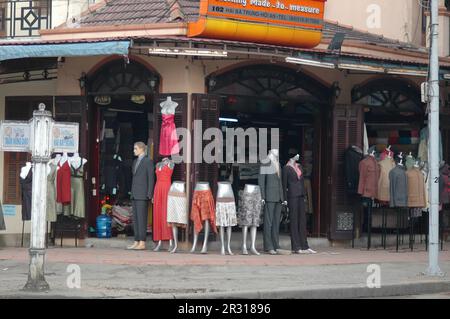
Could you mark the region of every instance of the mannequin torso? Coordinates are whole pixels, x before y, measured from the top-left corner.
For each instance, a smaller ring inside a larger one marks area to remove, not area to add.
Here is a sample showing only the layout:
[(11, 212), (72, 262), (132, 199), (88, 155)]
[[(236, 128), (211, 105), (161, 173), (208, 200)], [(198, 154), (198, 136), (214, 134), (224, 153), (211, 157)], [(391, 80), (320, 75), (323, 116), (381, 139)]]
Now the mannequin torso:
[(210, 190), (210, 186), (208, 182), (198, 182), (195, 187), (195, 191), (205, 191)]
[(234, 198), (234, 196), (232, 188), (231, 183), (227, 182), (219, 182), (218, 185), (217, 198)]
[(167, 115), (171, 115), (175, 114), (175, 111), (178, 105), (179, 104), (173, 101), (172, 101), (171, 97), (168, 97), (166, 101), (162, 102), (160, 105), (162, 114)]
[(25, 166), (21, 168), (21, 171), (20, 176), (22, 179), (26, 179), (30, 171), (32, 166), (31, 163), (32, 162), (27, 162)]
[(168, 191), (172, 192), (181, 193), (185, 193), (185, 182), (179, 181), (174, 181), (171, 186), (170, 190)]
[(259, 187), (258, 185), (246, 184), (244, 190), (244, 192), (249, 194), (253, 194), (259, 191)]

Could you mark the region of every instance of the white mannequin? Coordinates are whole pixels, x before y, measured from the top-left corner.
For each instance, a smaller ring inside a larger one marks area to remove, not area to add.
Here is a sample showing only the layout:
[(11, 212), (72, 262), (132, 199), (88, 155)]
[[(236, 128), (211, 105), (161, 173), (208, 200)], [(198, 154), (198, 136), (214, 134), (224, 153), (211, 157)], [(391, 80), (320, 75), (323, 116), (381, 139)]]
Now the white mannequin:
[(412, 158), (413, 156), (412, 157), (412, 152), (409, 152), (408, 156), (406, 157)]
[[(205, 220), (204, 223), (204, 241), (203, 246), (201, 251), (202, 255), (207, 253), (207, 249), (209, 230), (209, 220)], [(210, 190), (210, 187), (208, 182), (198, 182), (195, 187), (195, 191), (201, 191)], [(198, 234), (194, 232), (194, 238), (193, 245), (191, 251), (191, 253), (195, 252), (195, 251), (197, 244), (198, 238)]]
[(414, 165), (415, 168), (419, 168), (420, 167), (419, 162), (420, 161), (416, 161)]
[(403, 159), (400, 159), (399, 163), (398, 164), (398, 165), (403, 166), (404, 166), (403, 163)]
[(55, 158), (53, 159), (53, 163), (56, 165), (59, 163), (62, 157), (61, 154), (56, 154)]
[(74, 156), (73, 156), (69, 158), (69, 162), (71, 165), (73, 167), (77, 169), (83, 166), (87, 163), (87, 160), (79, 156), (79, 153), (74, 153)]
[(375, 150), (372, 150), (372, 151), (369, 155), (373, 157), (375, 157)]
[[(256, 241), (257, 227), (252, 225), (250, 230), (251, 236), (251, 252), (255, 255), (260, 255), (260, 254), (256, 249)], [(247, 248), (247, 236), (248, 226), (243, 226), (242, 230), (243, 234), (243, 238), (242, 253), (243, 255), (247, 255), (249, 254)], [(257, 191), (259, 187), (260, 186), (247, 184), (245, 186), (244, 192), (251, 194)], [(263, 200), (260, 201), (264, 202)]]
[[(233, 189), (232, 191), (231, 183), (227, 182), (219, 182), (218, 185), (217, 196), (218, 200), (220, 198), (234, 198)], [(227, 250), (229, 254), (230, 255), (234, 255), (231, 250), (231, 242), (232, 226), (228, 226), (227, 229)], [(221, 250), (221, 255), (225, 255), (225, 241), (224, 239), (225, 227), (221, 226), (220, 228)]]
[(168, 96), (166, 100), (160, 104), (162, 114), (167, 115), (171, 115), (175, 114), (175, 111), (178, 105), (178, 103), (174, 102), (170, 96)]
[[(174, 181), (172, 184), (170, 189), (169, 192), (185, 193), (185, 182), (179, 181)], [(171, 252), (169, 253), (176, 253), (176, 252), (178, 245), (178, 228), (176, 224), (173, 224), (172, 226), (173, 242), (173, 249), (169, 251)]]
[[(170, 158), (166, 157), (156, 164), (158, 170), (162, 170), (165, 165), (166, 167), (166, 165), (171, 169), (173, 170), (174, 168), (174, 163)], [(155, 247), (153, 251), (157, 252), (161, 250), (160, 249), (162, 245), (162, 240), (159, 240), (157, 246)], [(168, 251), (171, 252), (172, 252), (173, 248), (173, 241), (171, 240), (169, 240), (169, 246)], [(153, 200), (152, 198), (152, 202), (153, 204)], [(176, 246), (175, 249), (176, 251)]]
[(22, 166), (20, 176), (22, 179), (26, 179), (26, 176), (27, 178), (29, 172), (32, 167), (32, 163), (30, 162), (26, 162), (26, 164), (23, 168)]
[(68, 161), (68, 156), (67, 152), (64, 152), (59, 162), (60, 162), (61, 166), (62, 165), (67, 161)]

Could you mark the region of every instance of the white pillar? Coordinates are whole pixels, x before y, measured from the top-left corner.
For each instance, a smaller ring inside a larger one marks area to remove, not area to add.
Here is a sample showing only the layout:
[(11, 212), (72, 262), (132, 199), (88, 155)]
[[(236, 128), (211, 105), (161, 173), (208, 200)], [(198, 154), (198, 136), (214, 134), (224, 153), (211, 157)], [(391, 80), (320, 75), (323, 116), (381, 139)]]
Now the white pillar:
[(40, 103), (38, 111), (34, 111), (33, 118), (30, 123), (32, 138), (31, 148), (33, 167), (31, 226), (31, 240), (29, 252), (30, 260), (28, 280), (23, 290), (34, 291), (42, 291), (49, 290), (49, 286), (45, 279), (45, 269), (44, 271), (45, 255), (46, 221), (47, 174), (47, 163), (49, 162), (51, 154), (51, 140), (50, 135), (53, 120), (49, 111), (45, 111), (45, 105)]

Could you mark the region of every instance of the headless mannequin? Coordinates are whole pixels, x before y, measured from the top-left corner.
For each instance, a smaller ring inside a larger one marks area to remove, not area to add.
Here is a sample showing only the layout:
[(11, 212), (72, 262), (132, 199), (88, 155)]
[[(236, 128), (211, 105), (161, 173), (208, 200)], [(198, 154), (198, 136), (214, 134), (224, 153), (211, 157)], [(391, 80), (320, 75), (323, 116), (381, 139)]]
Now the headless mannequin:
[[(161, 160), (161, 162), (157, 163), (156, 166), (158, 170), (162, 170), (164, 166), (168, 166), (171, 170), (173, 170), (175, 165), (173, 161), (166, 157)], [(154, 249), (153, 251), (158, 252), (160, 249), (162, 245), (162, 241), (160, 240), (159, 240), (157, 245)], [(170, 253), (173, 249), (172, 250), (173, 245), (173, 241), (171, 239), (169, 242), (169, 246), (168, 250)], [(153, 200), (152, 198), (152, 202), (153, 204)]]
[[(204, 225), (204, 241), (203, 246), (201, 251), (202, 255), (207, 253), (207, 249), (209, 230), (209, 220), (205, 220)], [(203, 191), (210, 190), (210, 187), (208, 182), (198, 182), (195, 187), (195, 191)], [(195, 251), (197, 244), (198, 238), (198, 234), (194, 232), (194, 237), (193, 246), (191, 250), (191, 253), (195, 252)]]
[(69, 158), (68, 157), (67, 151), (66, 153), (65, 151), (59, 161), (59, 162), (62, 166), (65, 162), (67, 162)]
[[(173, 182), (169, 191), (169, 192), (184, 193), (185, 193), (185, 183), (181, 181), (177, 181)], [(173, 240), (173, 249), (169, 251), (171, 252), (169, 253), (175, 253), (177, 249), (178, 239), (178, 228), (176, 224), (173, 224), (172, 226)]]
[(22, 166), (20, 176), (22, 179), (26, 179), (32, 166), (31, 162), (26, 162), (26, 164), (23, 168)]
[[(219, 182), (218, 185), (217, 198), (233, 198), (234, 200), (234, 196), (232, 188), (231, 183), (227, 182)], [(231, 250), (231, 242), (232, 226), (228, 226), (227, 229), (227, 250), (229, 254), (229, 255), (233, 255), (232, 251)], [(221, 250), (221, 254), (225, 256), (225, 241), (224, 239), (225, 227), (221, 226), (220, 228)]]
[(74, 156), (69, 159), (69, 162), (73, 168), (78, 169), (85, 165), (87, 162), (87, 160), (79, 156), (79, 153), (75, 153)]
[[(260, 254), (256, 249), (256, 241), (257, 227), (255, 226), (251, 226), (250, 232), (251, 236), (251, 252), (256, 255), (260, 255)], [(244, 255), (248, 255), (247, 244), (247, 236), (248, 226), (243, 226), (242, 230), (243, 232), (243, 237), (242, 254)], [(244, 190), (244, 192), (250, 194), (254, 194), (259, 189), (259, 185), (254, 185), (246, 184)]]
[(168, 97), (167, 97), (166, 101), (162, 102), (160, 105), (162, 114), (167, 115), (171, 115), (175, 114), (175, 111), (178, 105), (178, 103), (174, 102), (170, 96)]

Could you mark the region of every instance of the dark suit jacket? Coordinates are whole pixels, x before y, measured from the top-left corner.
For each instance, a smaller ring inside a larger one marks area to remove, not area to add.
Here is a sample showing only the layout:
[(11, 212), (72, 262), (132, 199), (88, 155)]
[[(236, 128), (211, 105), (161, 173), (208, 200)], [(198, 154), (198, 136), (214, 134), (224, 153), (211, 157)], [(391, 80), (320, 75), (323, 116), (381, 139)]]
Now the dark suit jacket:
[(398, 165), (389, 172), (390, 186), (390, 207), (408, 207), (408, 181), (405, 168), (399, 165)]
[(261, 196), (265, 201), (270, 202), (280, 202), (284, 201), (284, 196), (283, 192), (281, 176), (279, 177), (276, 173), (270, 174), (264, 174), (264, 168), (270, 167), (270, 163), (261, 165), (260, 173), (258, 179), (258, 183), (260, 187), (261, 191)]
[(141, 160), (135, 174), (135, 167), (137, 160), (134, 161), (132, 169), (133, 175), (131, 193), (131, 198), (137, 200), (147, 200), (153, 198), (154, 182), (154, 166), (152, 161), (146, 156)]
[[(285, 165), (283, 169), (283, 174), (282, 176), (284, 196), (286, 198), (305, 196), (306, 193), (305, 190), (304, 180), (303, 173), (299, 179), (298, 176), (294, 169), (290, 165)], [(301, 167), (299, 168), (303, 171)]]

